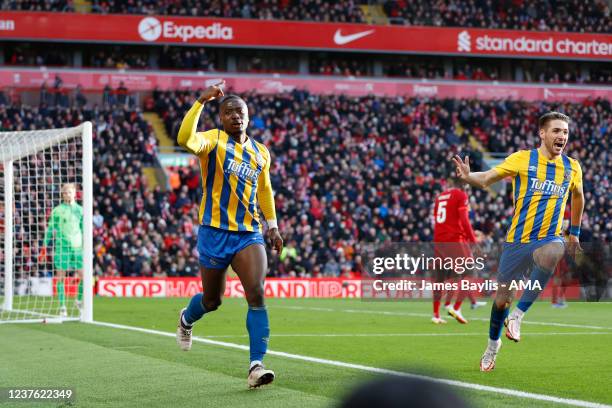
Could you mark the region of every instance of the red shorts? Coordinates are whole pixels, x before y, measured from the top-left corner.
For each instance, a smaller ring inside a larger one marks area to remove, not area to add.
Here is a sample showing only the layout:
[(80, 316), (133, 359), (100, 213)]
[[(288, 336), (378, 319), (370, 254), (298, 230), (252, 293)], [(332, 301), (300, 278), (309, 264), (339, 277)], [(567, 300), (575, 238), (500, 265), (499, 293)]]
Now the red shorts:
[(436, 257), (443, 258), (472, 258), (473, 256), (469, 243), (465, 242), (445, 242), (443, 243), (434, 243), (434, 253)]

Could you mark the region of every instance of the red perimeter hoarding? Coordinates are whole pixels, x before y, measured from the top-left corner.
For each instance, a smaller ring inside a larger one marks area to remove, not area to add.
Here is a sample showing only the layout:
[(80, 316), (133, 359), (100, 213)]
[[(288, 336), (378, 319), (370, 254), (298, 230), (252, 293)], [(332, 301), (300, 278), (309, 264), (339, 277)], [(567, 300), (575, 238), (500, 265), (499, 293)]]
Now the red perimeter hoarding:
[[(264, 293), (267, 298), (361, 298), (373, 300), (402, 300), (432, 298), (431, 290), (420, 288), (420, 283), (412, 290), (378, 290), (372, 279), (314, 278), (309, 279), (293, 278), (269, 278), (265, 280)], [(97, 295), (107, 297), (191, 297), (203, 291), (201, 280), (197, 278), (144, 278), (140, 277), (126, 278), (100, 278), (97, 282)], [(244, 290), (238, 278), (227, 278), (224, 297), (244, 298)], [(565, 294), (567, 299), (580, 299), (580, 290), (576, 281), (567, 289)], [(549, 287), (544, 290), (542, 297), (547, 299), (553, 290)], [(477, 297), (486, 296), (481, 292), (473, 292)], [(472, 282), (483, 282), (483, 279), (473, 279)]]
[(64, 88), (73, 89), (80, 84), (84, 90), (101, 92), (106, 85), (115, 90), (121, 82), (131, 91), (149, 91), (155, 88), (163, 90), (186, 89), (197, 90), (218, 82), (220, 78), (225, 79), (228, 87), (235, 92), (281, 93), (296, 90), (306, 90), (316, 94), (344, 94), (354, 96), (361, 96), (372, 94), (383, 96), (446, 98), (507, 99), (534, 101), (566, 101), (579, 102), (589, 98), (599, 98), (612, 99), (612, 87), (600, 86), (570, 86), (546, 84), (520, 84), (464, 81), (434, 81), (312, 76), (308, 77), (285, 75), (247, 75), (220, 73), (208, 73), (204, 74), (169, 72), (151, 74), (145, 71), (89, 70), (57, 69), (12, 68), (0, 68), (0, 88), (37, 89), (46, 82), (48, 87), (52, 86), (55, 75), (60, 75)]
[(0, 16), (0, 39), (117, 43), (172, 44), (295, 49), (319, 49), (343, 51), (371, 51), (391, 53), (405, 53), (449, 55), (552, 58), (567, 59), (612, 60), (612, 35), (594, 34), (458, 28), (415, 27), (349, 24), (184, 17), (59, 13), (2, 12)]
[[(99, 278), (97, 285), (97, 292), (98, 296), (115, 297), (190, 297), (202, 291), (202, 284), (200, 278)], [(361, 281), (353, 279), (325, 278), (317, 279), (278, 279), (270, 278), (266, 280), (264, 289), (266, 297), (288, 298), (357, 298), (361, 296)], [(235, 278), (228, 278), (226, 286), (224, 297), (244, 297), (244, 290), (239, 280)]]

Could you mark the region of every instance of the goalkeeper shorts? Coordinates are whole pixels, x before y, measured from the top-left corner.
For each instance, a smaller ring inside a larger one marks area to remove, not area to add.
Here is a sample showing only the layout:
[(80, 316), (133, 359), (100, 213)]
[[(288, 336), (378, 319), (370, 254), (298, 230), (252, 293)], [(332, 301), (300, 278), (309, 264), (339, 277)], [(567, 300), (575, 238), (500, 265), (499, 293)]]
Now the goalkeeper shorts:
[(215, 269), (226, 269), (230, 264), (235, 254), (249, 246), (255, 244), (264, 245), (264, 240), (261, 232), (237, 231), (230, 231), (202, 225), (198, 229), (198, 242), (199, 262), (203, 267)]
[(56, 270), (61, 270), (65, 271), (72, 270), (81, 270), (83, 267), (82, 248), (74, 248), (58, 246), (56, 249), (54, 256), (54, 266)]

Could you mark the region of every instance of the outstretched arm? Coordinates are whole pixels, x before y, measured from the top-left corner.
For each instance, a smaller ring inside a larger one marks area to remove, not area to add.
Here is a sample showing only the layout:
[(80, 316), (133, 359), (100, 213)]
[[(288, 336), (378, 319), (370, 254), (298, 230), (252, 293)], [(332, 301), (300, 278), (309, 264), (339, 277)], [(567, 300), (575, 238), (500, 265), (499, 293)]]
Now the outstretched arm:
[[(585, 204), (584, 199), (583, 187), (580, 185), (575, 188), (572, 192), (571, 203), (571, 227), (576, 227), (579, 229), (581, 225), (582, 216)], [(572, 231), (570, 231), (570, 235), (579, 235), (577, 234), (572, 234)]]
[(44, 238), (43, 246), (48, 247), (54, 237), (55, 231), (57, 227), (58, 222), (57, 217), (57, 213), (54, 208), (51, 214), (47, 228)]
[(207, 145), (208, 141), (197, 131), (197, 124), (205, 103), (220, 97), (224, 95), (222, 88), (226, 81), (222, 81), (206, 89), (202, 95), (198, 99), (187, 113), (182, 122), (178, 133), (177, 140), (179, 145), (185, 148), (192, 153), (198, 155), (204, 151), (208, 151), (211, 149)]
[(475, 243), (477, 240), (469, 219), (469, 212), (467, 207), (463, 207), (463, 208), (459, 210), (459, 222), (464, 232), (467, 239), (471, 243)]
[(58, 222), (57, 221), (57, 214), (54, 209), (54, 211), (52, 211), (44, 238), (42, 247), (40, 248), (40, 252), (38, 256), (38, 262), (42, 263), (46, 262), (47, 258), (47, 249), (54, 238)]
[(578, 185), (576, 185), (572, 191), (571, 202), (571, 221), (568, 240), (569, 244), (567, 249), (571, 256), (575, 256), (576, 251), (580, 249), (579, 241), (580, 229), (585, 202), (584, 204), (584, 196), (582, 184)]
[(456, 173), (459, 178), (472, 186), (480, 188), (485, 188), (494, 183), (504, 178), (504, 176), (500, 174), (495, 170), (493, 169), (483, 172), (470, 172), (469, 156), (466, 156), (462, 162), (460, 157), (456, 155), (452, 159), (456, 166)]
[(269, 173), (270, 169), (270, 159), (269, 154), (266, 158), (266, 163), (259, 177), (257, 188), (257, 200), (268, 225), (268, 237), (271, 242), (273, 247), (279, 254), (282, 249), (283, 241), (278, 229), (273, 192)]

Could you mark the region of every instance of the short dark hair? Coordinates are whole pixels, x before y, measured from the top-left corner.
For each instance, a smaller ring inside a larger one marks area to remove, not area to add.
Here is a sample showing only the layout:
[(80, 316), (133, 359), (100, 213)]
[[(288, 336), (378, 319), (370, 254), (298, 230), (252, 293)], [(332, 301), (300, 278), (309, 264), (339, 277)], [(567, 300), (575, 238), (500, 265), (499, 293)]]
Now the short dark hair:
[(451, 183), (455, 186), (459, 187), (463, 185), (463, 181), (453, 172), (446, 177), (447, 181)]
[(230, 94), (225, 96), (220, 100), (220, 106), (224, 106), (223, 105), (231, 100), (238, 100), (244, 102), (246, 105), (246, 101), (245, 101), (239, 96), (234, 94)]
[(555, 120), (560, 120), (564, 121), (569, 124), (571, 120), (570, 120), (569, 116), (566, 115), (562, 113), (554, 111), (551, 111), (546, 113), (540, 117), (538, 121), (540, 130), (541, 129), (546, 128), (547, 125), (550, 121)]

